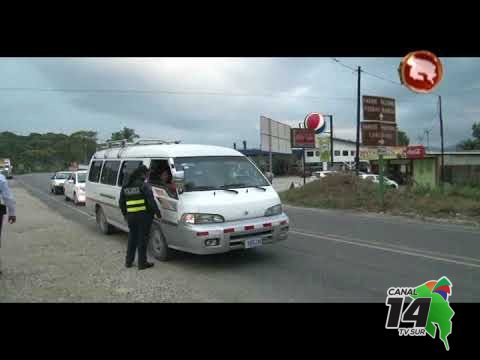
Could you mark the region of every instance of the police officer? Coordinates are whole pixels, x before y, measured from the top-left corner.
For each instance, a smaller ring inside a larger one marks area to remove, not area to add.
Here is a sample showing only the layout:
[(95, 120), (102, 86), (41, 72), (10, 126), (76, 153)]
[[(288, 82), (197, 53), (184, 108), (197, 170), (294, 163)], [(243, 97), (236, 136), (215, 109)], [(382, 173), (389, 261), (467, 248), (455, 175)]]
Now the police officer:
[[(0, 248), (1, 246), (1, 239), (2, 227), (4, 215), (8, 214), (8, 221), (11, 225), (16, 222), (16, 217), (15, 200), (9, 188), (8, 183), (4, 175), (0, 173)], [(3, 273), (0, 267), (0, 275)]]
[(141, 270), (152, 267), (154, 264), (147, 261), (147, 244), (150, 231), (154, 216), (161, 217), (160, 211), (155, 201), (151, 187), (145, 180), (148, 175), (148, 170), (146, 166), (142, 165), (130, 175), (126, 184), (122, 187), (119, 200), (119, 205), (123, 215), (128, 223), (129, 231), (126, 261), (125, 265), (128, 269), (132, 266), (135, 256), (136, 249), (138, 248), (138, 269)]

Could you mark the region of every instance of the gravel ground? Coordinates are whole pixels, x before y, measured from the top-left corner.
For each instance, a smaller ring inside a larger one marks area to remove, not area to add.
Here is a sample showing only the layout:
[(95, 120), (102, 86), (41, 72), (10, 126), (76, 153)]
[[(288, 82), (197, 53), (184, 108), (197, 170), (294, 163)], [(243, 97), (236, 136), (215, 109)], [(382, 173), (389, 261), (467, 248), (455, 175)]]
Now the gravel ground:
[(5, 223), (0, 252), (3, 273), (0, 277), (0, 302), (195, 302), (204, 301), (209, 296), (194, 291), (186, 276), (182, 276), (171, 265), (156, 262), (155, 267), (162, 267), (161, 272), (156, 268), (139, 271), (135, 268), (127, 269), (123, 266), (126, 247), (126, 234), (122, 233), (107, 237), (97, 233), (93, 225), (87, 228), (67, 219), (50, 209), (39, 200), (33, 197), (22, 188), (15, 186), (13, 189), (17, 200), (18, 223), (11, 225)]

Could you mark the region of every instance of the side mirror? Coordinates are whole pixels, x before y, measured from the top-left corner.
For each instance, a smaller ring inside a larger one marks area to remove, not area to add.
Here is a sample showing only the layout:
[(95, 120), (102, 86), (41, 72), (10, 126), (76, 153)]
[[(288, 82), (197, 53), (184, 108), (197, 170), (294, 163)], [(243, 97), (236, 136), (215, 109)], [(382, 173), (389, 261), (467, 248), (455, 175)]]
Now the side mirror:
[(69, 183), (73, 184), (75, 182), (73, 181), (75, 180), (72, 179), (68, 180), (68, 182)]
[(54, 180), (55, 179), (55, 175), (52, 175), (51, 178), (51, 180)]

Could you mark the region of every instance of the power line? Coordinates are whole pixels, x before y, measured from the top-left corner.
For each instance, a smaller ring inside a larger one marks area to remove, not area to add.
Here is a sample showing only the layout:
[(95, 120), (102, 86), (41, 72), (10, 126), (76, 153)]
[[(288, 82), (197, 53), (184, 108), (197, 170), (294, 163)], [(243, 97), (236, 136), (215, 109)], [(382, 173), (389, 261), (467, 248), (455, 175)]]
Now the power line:
[(200, 96), (220, 96), (243, 97), (260, 97), (283, 98), (293, 98), (330, 101), (354, 101), (356, 98), (342, 97), (325, 97), (317, 96), (295, 95), (271, 94), (238, 93), (232, 93), (217, 91), (218, 92), (200, 91), (186, 91), (164, 90), (151, 90), (129, 89), (84, 89), (62, 88), (37, 88), (15, 87), (11, 87), (7, 88), (0, 88), (0, 91), (7, 92), (54, 92), (73, 93), (112, 94), (116, 93), (121, 94), (129, 94), (152, 95), (160, 94), (171, 95)]

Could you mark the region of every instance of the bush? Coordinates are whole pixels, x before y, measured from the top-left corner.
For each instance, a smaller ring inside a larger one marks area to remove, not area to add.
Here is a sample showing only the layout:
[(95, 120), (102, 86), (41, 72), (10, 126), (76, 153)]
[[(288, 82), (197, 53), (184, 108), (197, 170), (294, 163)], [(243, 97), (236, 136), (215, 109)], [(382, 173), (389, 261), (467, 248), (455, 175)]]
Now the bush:
[(478, 217), (480, 213), (480, 189), (476, 187), (470, 187), (446, 185), (444, 189), (419, 186), (399, 190), (395, 189), (385, 189), (384, 200), (384, 207), (382, 208), (379, 199), (378, 185), (361, 179), (352, 174), (345, 173), (332, 175), (309, 183), (300, 188), (292, 189), (280, 194), (283, 201), (294, 205), (312, 207), (367, 210), (372, 211), (387, 211), (398, 214), (413, 213), (424, 216), (447, 217), (455, 217), (459, 214), (470, 217)]

